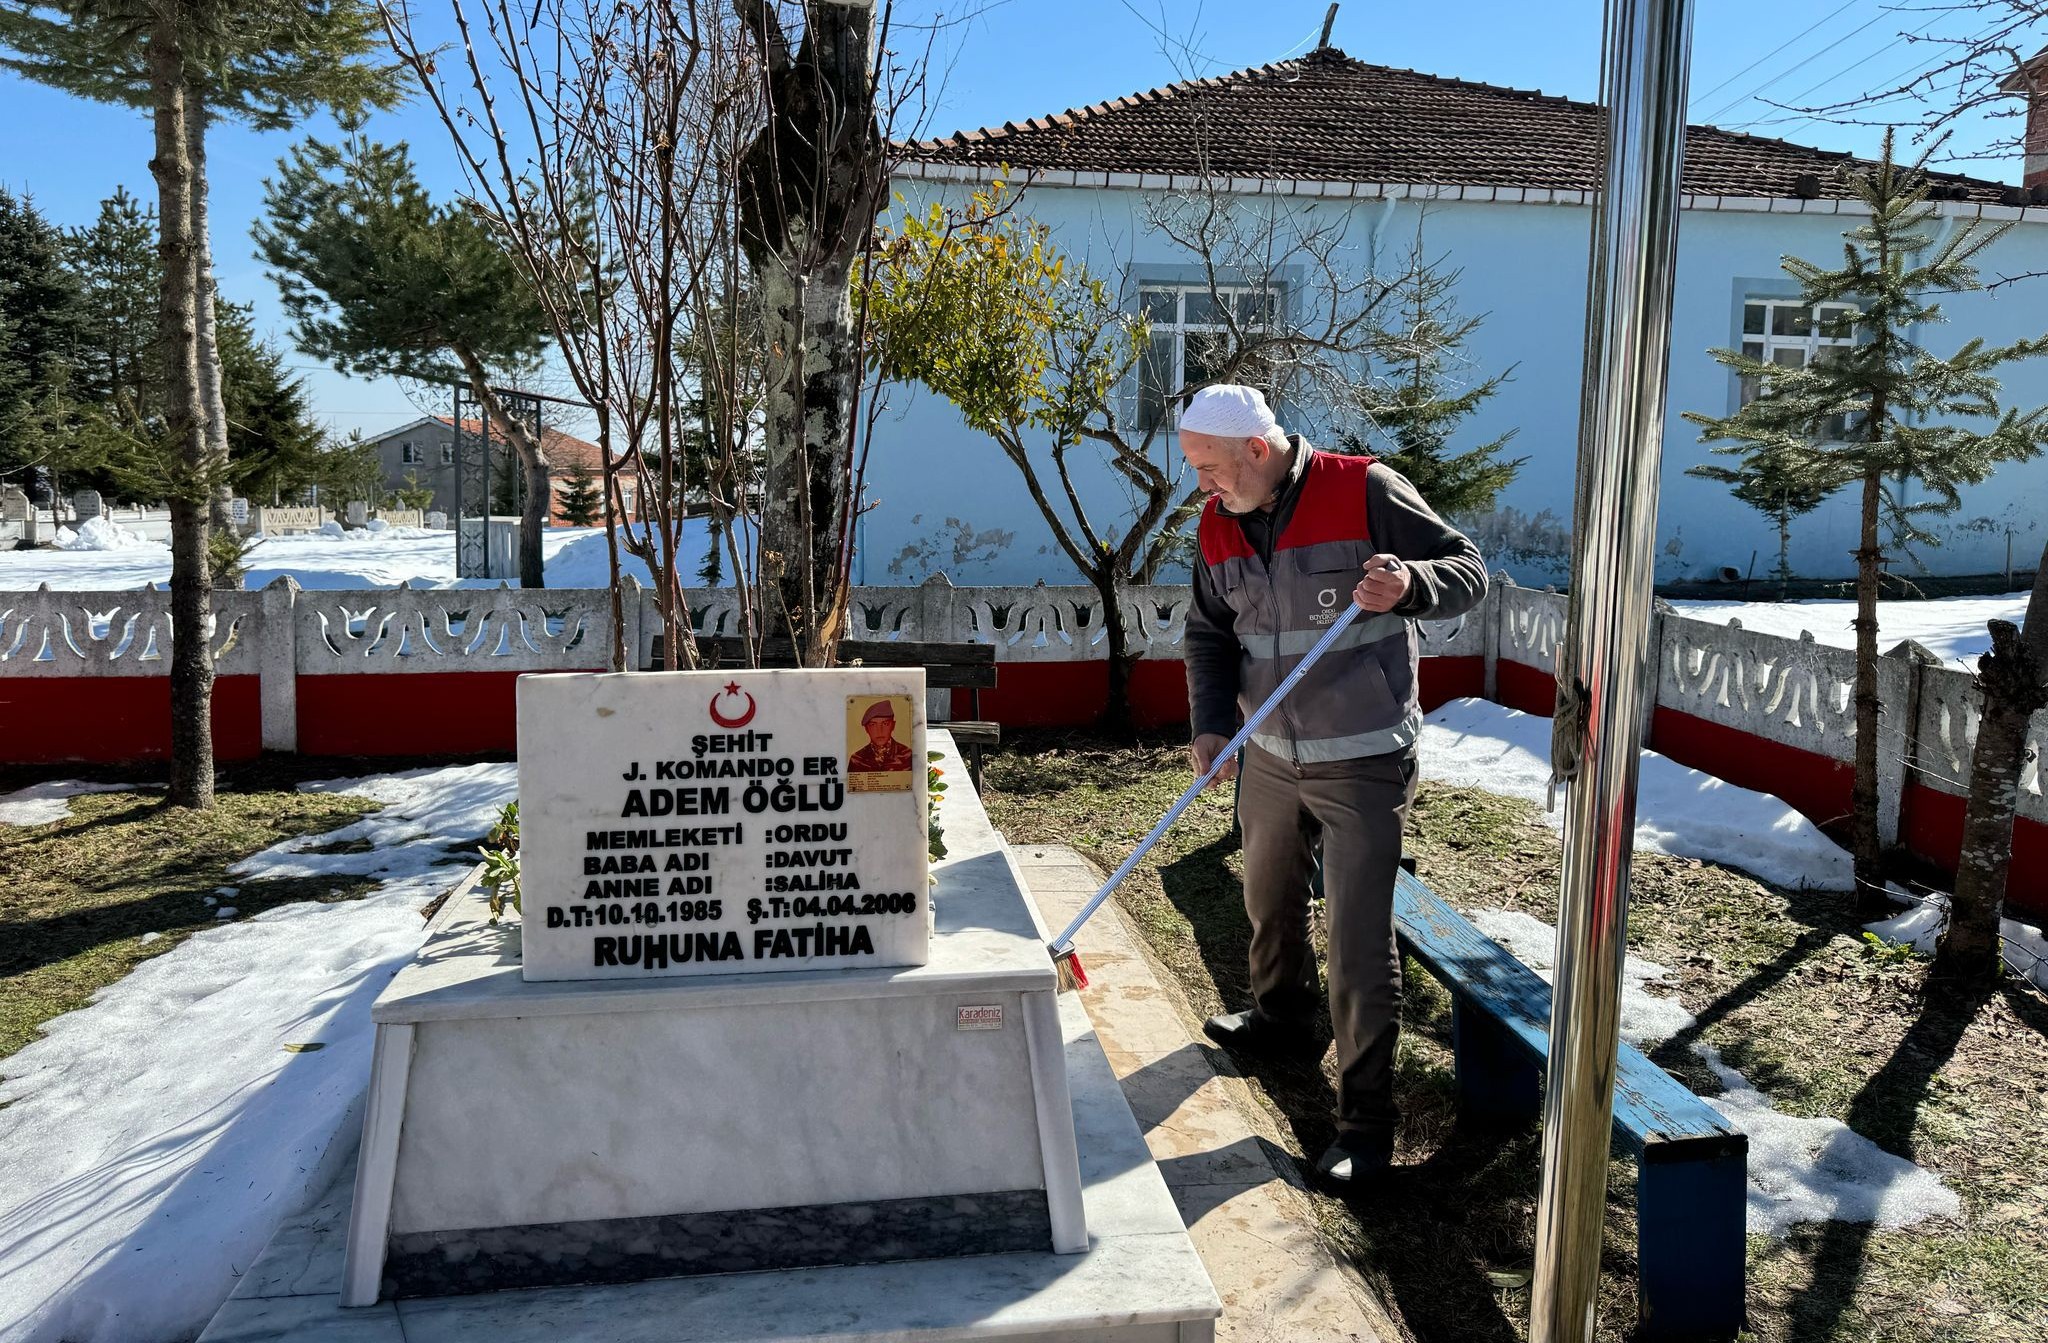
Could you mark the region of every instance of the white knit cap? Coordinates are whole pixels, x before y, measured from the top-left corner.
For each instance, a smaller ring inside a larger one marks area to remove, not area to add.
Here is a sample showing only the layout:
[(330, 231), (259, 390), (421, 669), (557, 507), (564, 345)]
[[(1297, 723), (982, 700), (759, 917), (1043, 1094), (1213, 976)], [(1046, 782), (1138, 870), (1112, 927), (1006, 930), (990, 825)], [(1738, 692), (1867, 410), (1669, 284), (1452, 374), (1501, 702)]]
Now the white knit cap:
[(1180, 416), (1179, 426), (1181, 430), (1229, 438), (1263, 437), (1275, 426), (1276, 420), (1263, 395), (1257, 388), (1243, 385), (1219, 384), (1202, 388), (1194, 394)]

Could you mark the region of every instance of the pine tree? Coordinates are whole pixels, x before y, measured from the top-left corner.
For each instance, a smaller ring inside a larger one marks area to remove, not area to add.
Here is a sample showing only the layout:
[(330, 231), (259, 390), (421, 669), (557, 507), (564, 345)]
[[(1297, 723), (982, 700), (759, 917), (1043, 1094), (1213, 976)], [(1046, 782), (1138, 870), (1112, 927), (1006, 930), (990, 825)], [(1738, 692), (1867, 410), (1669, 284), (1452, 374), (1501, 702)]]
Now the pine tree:
[(167, 796), (172, 805), (205, 808), (213, 802), (212, 686), (209, 533), (227, 490), (228, 428), (216, 335), (206, 168), (206, 133), (211, 122), (226, 116), (265, 129), (287, 126), (323, 105), (345, 110), (390, 103), (397, 89), (389, 71), (363, 59), (377, 44), (375, 9), (360, 0), (0, 0), (0, 48), (13, 52), (0, 66), (76, 95), (149, 111), (154, 134), (150, 168), (158, 190), (161, 285), (156, 360), (162, 370), (165, 432), (176, 488), (170, 495), (172, 532), (171, 774)]
[(157, 340), (157, 308), (161, 291), (161, 270), (157, 254), (157, 211), (119, 188), (102, 202), (94, 224), (68, 231), (65, 247), (67, 265), (77, 279), (85, 306), (92, 316), (87, 338), (81, 345), (76, 385), (79, 400), (135, 425), (161, 416), (161, 368), (152, 357)]
[(26, 487), (31, 468), (49, 464), (49, 449), (69, 416), (72, 379), (80, 345), (85, 335), (85, 313), (75, 280), (62, 263), (62, 236), (31, 203), (0, 188), (0, 479)]
[(357, 429), (341, 442), (328, 444), (319, 455), (314, 482), (319, 488), (324, 507), (331, 513), (338, 512), (352, 501), (361, 500), (374, 503), (381, 498), (385, 487), (383, 465), (375, 444), (365, 440)]
[[(1842, 265), (1832, 270), (1792, 256), (1782, 266), (1800, 285), (1803, 303), (1846, 305), (1842, 331), (1855, 339), (1829, 358), (1800, 368), (1764, 362), (1731, 350), (1715, 350), (1715, 358), (1759, 387), (1758, 396), (1730, 417), (1687, 414), (1703, 428), (1702, 441), (1730, 443), (1717, 450), (1781, 475), (1793, 488), (1825, 497), (1852, 485), (1860, 490), (1861, 516), (1857, 563), (1855, 780), (1853, 794), (1852, 841), (1859, 903), (1871, 911), (1887, 910), (1876, 809), (1880, 703), (1877, 688), (1877, 602), (1887, 539), (1900, 548), (1938, 543), (1919, 521), (1957, 508), (1960, 486), (1982, 483), (2000, 463), (2033, 458), (2048, 439), (2048, 408), (2000, 412), (1995, 370), (2014, 360), (2048, 352), (2048, 336), (1994, 347), (1972, 337), (1946, 358), (1931, 354), (1914, 337), (1944, 320), (1934, 297), (1982, 288), (1971, 262), (2005, 231), (1962, 221), (1937, 244), (1928, 228), (1934, 218), (1921, 168), (1896, 165), (1888, 133), (1880, 163), (1850, 179), (1870, 218), (1846, 232)], [(1981, 432), (1966, 421), (1989, 422)], [(1917, 486), (1910, 502), (1902, 487)]]
[(425, 512), (432, 509), (435, 491), (432, 485), (422, 481), (417, 468), (406, 473), (400, 486), (392, 489), (387, 493), (391, 504), (397, 508)]
[(295, 494), (316, 479), (325, 435), (313, 417), (303, 380), (291, 375), (280, 350), (256, 336), (249, 306), (220, 302), (218, 320), (230, 448), (230, 477), (238, 490), (253, 498), (277, 501)]
[(1338, 449), (1351, 454), (1371, 453), (1409, 479), (1434, 508), (1447, 515), (1466, 516), (1487, 512), (1527, 458), (1499, 459), (1515, 430), (1461, 452), (1450, 451), (1461, 425), (1513, 375), (1514, 367), (1469, 386), (1456, 373), (1466, 362), (1462, 348), (1484, 319), (1460, 315), (1453, 295), (1462, 274), (1426, 257), (1419, 226), (1405, 272), (1396, 290), (1399, 324), (1377, 326), (1368, 344), (1368, 356), (1380, 370), (1356, 395), (1356, 409), (1374, 429), (1366, 434), (1340, 433)]
[(1736, 465), (1702, 464), (1688, 469), (1688, 474), (1727, 483), (1733, 496), (1771, 519), (1779, 535), (1778, 557), (1774, 575), (1782, 598), (1794, 576), (1789, 559), (1792, 521), (1817, 509), (1834, 490), (1820, 488), (1804, 476), (1796, 463), (1786, 462), (1779, 454), (1759, 450), (1745, 457)]
[(571, 469), (567, 478), (567, 486), (557, 504), (557, 510), (561, 517), (573, 526), (584, 527), (595, 525), (602, 514), (603, 499), (595, 479), (585, 463), (578, 462)]
[(541, 440), (496, 396), (487, 369), (530, 365), (540, 354), (548, 321), (533, 288), (477, 214), (453, 204), (434, 204), (417, 178), (406, 145), (382, 145), (362, 136), (359, 123), (345, 118), (339, 145), (309, 140), (295, 147), (266, 186), (266, 215), (254, 231), (258, 249), (277, 281), (299, 348), (355, 375), (410, 374), (444, 381), (446, 360), (459, 365), (490, 426), (494, 453), (510, 445), (505, 471), (494, 456), (493, 476), (506, 482), (492, 509), (522, 513), (520, 576), (521, 586), (543, 586), (541, 536), (548, 524), (548, 465)]

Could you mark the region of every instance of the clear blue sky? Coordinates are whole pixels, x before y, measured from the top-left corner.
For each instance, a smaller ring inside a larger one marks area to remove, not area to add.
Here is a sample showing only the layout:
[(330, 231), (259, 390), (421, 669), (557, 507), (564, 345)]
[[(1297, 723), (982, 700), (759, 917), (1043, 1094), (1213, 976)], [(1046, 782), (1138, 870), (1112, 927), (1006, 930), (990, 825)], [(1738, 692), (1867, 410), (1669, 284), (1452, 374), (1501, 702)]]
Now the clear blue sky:
[[(1327, 0), (960, 0), (953, 13), (981, 12), (942, 30), (943, 89), (929, 128), (934, 133), (1019, 120), (1154, 87), (1188, 73), (1213, 74), (1297, 55), (1315, 45)], [(1937, 9), (1942, 0), (1696, 0), (1692, 118), (1827, 147), (1872, 152), (1876, 130), (1804, 121), (1772, 108), (1762, 98), (1803, 106), (1893, 85), (1925, 61), (1930, 47), (1905, 40), (1902, 33), (1968, 34), (1976, 16)], [(1332, 42), (1361, 60), (1589, 99), (1598, 92), (1599, 0), (1437, 0), (1423, 4), (1343, 0)], [(68, 97), (0, 74), (0, 183), (28, 194), (59, 225), (86, 224), (117, 184), (151, 202), (149, 127), (141, 115)], [(255, 305), (259, 331), (287, 346), (290, 338), (273, 287), (253, 253), (248, 231), (261, 206), (262, 182), (294, 137), (225, 127), (212, 137), (213, 227), (219, 280), (225, 296)], [(385, 430), (419, 414), (394, 384), (352, 381), (294, 354), (317, 409), (338, 432)], [(453, 194), (461, 180), (431, 110), (413, 105), (372, 122), (373, 135), (411, 141), (430, 190)], [(1967, 170), (2016, 181), (2017, 163), (1999, 160)], [(899, 0), (899, 21), (932, 12), (929, 0)], [(1988, 141), (1992, 128), (1966, 130), (1958, 145)]]

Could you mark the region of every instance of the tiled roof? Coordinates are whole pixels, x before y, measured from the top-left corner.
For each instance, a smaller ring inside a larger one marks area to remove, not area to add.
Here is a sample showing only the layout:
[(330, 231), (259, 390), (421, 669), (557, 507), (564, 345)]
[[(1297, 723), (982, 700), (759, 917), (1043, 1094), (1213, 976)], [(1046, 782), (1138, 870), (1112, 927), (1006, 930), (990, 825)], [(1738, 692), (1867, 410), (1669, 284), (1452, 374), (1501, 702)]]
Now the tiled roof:
[[(1597, 104), (1363, 63), (1331, 47), (1300, 58), (1182, 83), (1079, 109), (905, 146), (912, 161), (1082, 172), (1139, 172), (1245, 178), (1592, 190), (1599, 184), (1604, 115)], [(1849, 198), (1854, 194), (1835, 171), (1855, 156), (1695, 125), (1688, 130), (1683, 189), (1708, 196)], [(2018, 188), (1961, 175), (1934, 173), (1935, 197), (1998, 203)]]
[[(581, 464), (594, 474), (602, 472), (602, 453), (598, 445), (544, 426), (542, 432), (542, 448), (553, 470), (560, 472)], [(480, 421), (465, 418), (462, 431), (473, 435), (481, 430)], [(494, 426), (491, 436), (494, 441), (503, 441), (503, 436)], [(444, 426), (452, 422), (449, 416), (434, 416)]]

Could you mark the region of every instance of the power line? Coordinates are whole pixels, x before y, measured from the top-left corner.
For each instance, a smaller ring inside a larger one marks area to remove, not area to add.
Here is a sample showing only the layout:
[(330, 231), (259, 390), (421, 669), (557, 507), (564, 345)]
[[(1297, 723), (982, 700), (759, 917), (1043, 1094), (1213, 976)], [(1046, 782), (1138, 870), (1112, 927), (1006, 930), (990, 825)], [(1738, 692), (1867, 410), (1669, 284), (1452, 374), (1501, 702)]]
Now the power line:
[(1885, 45), (1873, 51), (1859, 60), (1789, 97), (1784, 101), (1795, 104), (1808, 95), (1826, 86), (1847, 73), (1864, 65), (1893, 48), (1926, 31), (1940, 20), (1938, 16), (1910, 34), (1901, 34)]
[[(1776, 125), (1798, 125), (1822, 121), (1823, 117), (1817, 114), (1795, 115), (1792, 105), (1807, 94), (1815, 91), (1856, 66), (1852, 65), (1801, 92), (1790, 97), (1775, 109), (1782, 114), (1734, 124), (1734, 129)], [(1875, 107), (1910, 94), (1911, 89), (1900, 87), (1900, 81), (1920, 70), (1927, 63), (1917, 61), (1876, 83), (1878, 88), (1893, 90), (1881, 96), (1872, 95), (1865, 99), (1850, 100), (1858, 106)], [(1971, 36), (1953, 40), (1967, 45), (1974, 44), (2000, 26), (2000, 22), (1995, 22)], [(1888, 50), (1906, 35), (1902, 36), (1891, 44), (1872, 53), (1865, 61)], [(1931, 95), (1937, 86), (1931, 85), (1928, 91)], [(1956, 87), (1962, 86), (1960, 75)]]
[(1841, 5), (1810, 26), (1735, 73), (1712, 88), (1693, 96), (1690, 104), (1695, 107), (1799, 41), (1857, 4), (1861, 0), (1847, 0)]
[(1831, 52), (1853, 37), (1883, 21), (1885, 14), (1881, 12), (1830, 45), (1811, 54), (1769, 79), (1707, 114), (1701, 120), (1711, 122), (1736, 107), (1756, 98), (1760, 94)]

